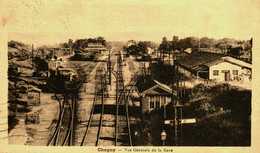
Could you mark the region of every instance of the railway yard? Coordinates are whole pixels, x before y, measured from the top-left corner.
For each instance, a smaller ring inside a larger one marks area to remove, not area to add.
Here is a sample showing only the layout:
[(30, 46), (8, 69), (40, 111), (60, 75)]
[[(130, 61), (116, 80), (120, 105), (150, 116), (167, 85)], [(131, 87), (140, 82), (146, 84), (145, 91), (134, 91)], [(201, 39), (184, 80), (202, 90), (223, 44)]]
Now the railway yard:
[[(250, 143), (249, 137), (251, 105), (250, 103), (251, 93), (250, 87), (245, 86), (238, 82), (239, 86), (235, 86), (233, 82), (218, 82), (198, 76), (201, 70), (195, 71), (196, 76), (181, 67), (186, 58), (190, 58), (185, 64), (191, 62), (192, 56), (201, 56), (195, 58), (202, 59), (203, 53), (199, 53), (180, 55), (174, 52), (170, 55), (165, 55), (159, 52), (134, 54), (130, 44), (129, 50), (124, 46), (111, 45), (110, 47), (97, 43), (92, 44), (93, 39), (88, 39), (88, 46), (84, 49), (75, 47), (65, 48), (49, 48), (45, 49), (29, 47), (21, 49), (14, 41), (9, 47), (10, 55), (8, 72), (9, 76), (9, 143), (39, 146), (155, 146), (167, 145), (171, 146), (184, 145), (182, 146), (203, 145), (246, 145)], [(233, 128), (238, 130), (239, 138), (226, 139), (225, 132)], [(26, 55), (19, 56), (14, 52), (18, 50)], [(27, 59), (25, 50), (30, 50)], [(73, 43), (80, 46), (80, 41)], [(209, 53), (205, 53), (207, 58), (210, 58)], [(197, 141), (201, 136), (205, 139)], [(241, 63), (249, 68), (248, 64)], [(224, 79), (227, 79), (226, 70)], [(233, 105), (233, 101), (238, 102)], [(98, 38), (103, 42), (105, 40)]]
[[(72, 88), (65, 88), (59, 91), (54, 87), (56, 91), (51, 96), (56, 102), (56, 114), (52, 120), (47, 130), (43, 133), (39, 132), (35, 132), (33, 137), (30, 137), (30, 139), (41, 137), (45, 141), (31, 140), (28, 143), (29, 135), (26, 139), (21, 139), (21, 143), (35, 145), (62, 146), (82, 146), (89, 145), (93, 146), (132, 145), (130, 122), (134, 122), (134, 118), (129, 118), (128, 109), (130, 94), (129, 84), (133, 82), (129, 76), (133, 76), (134, 71), (129, 71), (129, 66), (127, 66), (128, 70), (126, 70), (127, 74), (124, 73), (123, 69), (123, 64), (121, 51), (117, 50), (111, 52), (111, 56), (109, 61), (111, 65), (110, 74), (107, 66), (108, 62), (108, 54), (103, 54), (99, 56), (98, 60), (94, 61), (89, 61), (71, 60), (69, 56), (63, 56), (63, 67), (73, 69), (78, 75), (77, 81)], [(139, 68), (137, 63), (134, 68), (132, 63), (131, 70), (135, 70)], [(8, 140), (12, 142), (16, 135), (12, 135)], [(43, 113), (39, 118), (45, 118)], [(123, 79), (126, 75), (126, 81)], [(33, 126), (31, 125), (23, 125), (26, 126)], [(42, 126), (40, 122), (39, 127)], [(15, 127), (13, 131), (17, 130)], [(38, 125), (32, 125), (36, 127)], [(16, 143), (18, 142), (16, 138)]]

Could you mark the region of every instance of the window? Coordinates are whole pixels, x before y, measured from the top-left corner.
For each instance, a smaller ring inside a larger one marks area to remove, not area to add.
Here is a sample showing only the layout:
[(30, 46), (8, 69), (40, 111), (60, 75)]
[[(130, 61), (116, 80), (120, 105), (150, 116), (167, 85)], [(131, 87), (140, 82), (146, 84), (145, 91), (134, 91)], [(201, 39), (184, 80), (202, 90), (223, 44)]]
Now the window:
[(150, 100), (149, 102), (150, 104), (150, 109), (152, 109), (156, 106), (154, 106), (155, 104), (154, 99), (155, 101), (155, 97), (153, 96), (149, 96)]
[(156, 101), (156, 108), (159, 109), (160, 107), (160, 102)]
[(213, 70), (213, 75), (216, 76), (220, 73), (219, 72), (218, 70)]
[(160, 96), (156, 96), (156, 97), (155, 101), (158, 102), (160, 102)]
[(154, 102), (154, 96), (149, 96), (150, 100), (150, 102)]
[(223, 70), (220, 72), (225, 73), (229, 73), (231, 71), (227, 70)]
[(233, 75), (238, 75), (238, 70), (233, 70)]
[(166, 99), (166, 103), (170, 103), (171, 101), (171, 97), (168, 97), (167, 95)]
[(165, 105), (166, 105), (166, 97), (162, 97), (162, 104)]
[(150, 101), (150, 109), (153, 109), (154, 107), (154, 101)]
[(156, 106), (156, 108), (160, 108), (160, 96), (156, 96), (155, 102)]

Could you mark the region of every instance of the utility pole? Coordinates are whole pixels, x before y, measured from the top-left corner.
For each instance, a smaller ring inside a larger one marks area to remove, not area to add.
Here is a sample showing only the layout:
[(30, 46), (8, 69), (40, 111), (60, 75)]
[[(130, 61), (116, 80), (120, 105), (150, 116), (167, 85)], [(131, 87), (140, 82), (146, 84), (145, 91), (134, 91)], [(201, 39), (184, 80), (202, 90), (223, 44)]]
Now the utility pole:
[(111, 50), (109, 49), (108, 61), (107, 65), (108, 69), (109, 76), (108, 74), (109, 80), (109, 85), (111, 85), (111, 75), (112, 71), (111, 62)]
[[(174, 78), (172, 80), (172, 101), (174, 109), (174, 144), (175, 146), (179, 145), (179, 142), (181, 142), (181, 138), (182, 128), (181, 124), (182, 116), (182, 110), (183, 104), (182, 106), (181, 102), (182, 89), (179, 87), (183, 85), (180, 83), (181, 77), (179, 74), (179, 70), (178, 63), (175, 59), (174, 55), (173, 58), (173, 76)], [(175, 90), (177, 95), (176, 96), (176, 100), (174, 97), (174, 90)]]
[(198, 50), (200, 56), (201, 54), (200, 43), (200, 39), (199, 37), (198, 46)]
[(118, 95), (119, 90), (118, 87), (119, 89), (118, 82), (119, 84), (118, 80), (119, 74), (118, 76), (119, 72), (119, 56), (117, 56), (117, 61), (116, 65), (117, 63), (116, 78), (116, 120), (115, 118), (116, 122), (115, 127), (116, 125), (115, 130), (115, 146), (117, 146), (117, 142), (118, 136), (117, 134), (118, 130), (118, 113), (119, 113), (118, 109), (119, 109), (118, 105), (119, 105), (118, 99), (119, 93)]
[(31, 61), (33, 67), (33, 63), (34, 53), (34, 47), (32, 43), (31, 52)]

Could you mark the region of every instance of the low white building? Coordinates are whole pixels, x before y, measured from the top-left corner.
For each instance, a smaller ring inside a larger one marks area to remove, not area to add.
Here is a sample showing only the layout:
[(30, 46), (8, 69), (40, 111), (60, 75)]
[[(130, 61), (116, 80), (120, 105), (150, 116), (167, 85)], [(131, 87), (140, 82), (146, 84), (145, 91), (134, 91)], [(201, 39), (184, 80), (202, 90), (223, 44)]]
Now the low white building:
[(250, 82), (251, 80), (251, 73), (252, 65), (243, 61), (230, 57), (226, 56), (208, 63), (204, 64), (204, 65), (208, 67), (208, 76), (210, 80), (221, 81), (235, 81)]

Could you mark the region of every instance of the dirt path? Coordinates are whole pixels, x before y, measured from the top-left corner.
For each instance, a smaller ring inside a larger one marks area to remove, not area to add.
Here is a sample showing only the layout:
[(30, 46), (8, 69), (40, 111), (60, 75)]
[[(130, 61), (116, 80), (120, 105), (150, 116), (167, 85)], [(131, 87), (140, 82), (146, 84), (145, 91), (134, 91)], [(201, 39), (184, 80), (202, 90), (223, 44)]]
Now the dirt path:
[(17, 118), (18, 120), (18, 124), (10, 131), (9, 136), (9, 143), (12, 144), (23, 144), (28, 145), (26, 144), (35, 145), (46, 145), (48, 140), (49, 134), (49, 129), (52, 123), (53, 119), (55, 119), (57, 115), (58, 105), (57, 101), (56, 101), (50, 98), (54, 94), (41, 93), (41, 105), (39, 106), (34, 106), (31, 112), (35, 112), (38, 111), (40, 116), (40, 123), (38, 124), (29, 124), (27, 125), (25, 124), (24, 115)]

